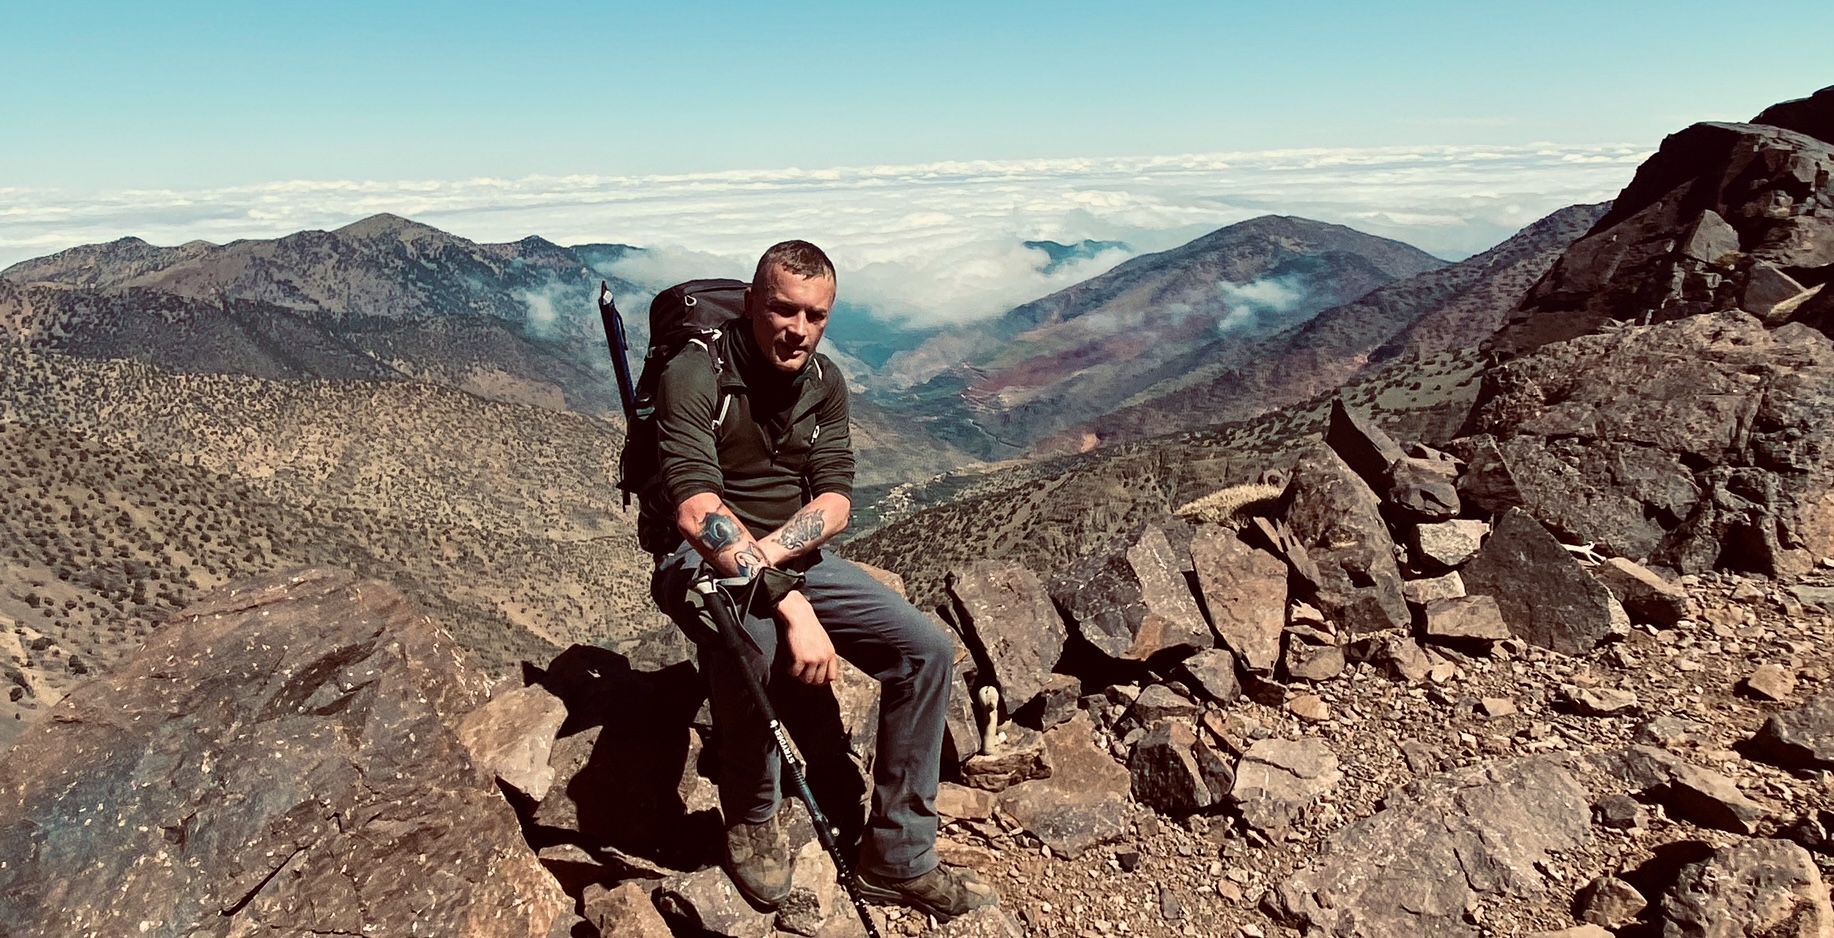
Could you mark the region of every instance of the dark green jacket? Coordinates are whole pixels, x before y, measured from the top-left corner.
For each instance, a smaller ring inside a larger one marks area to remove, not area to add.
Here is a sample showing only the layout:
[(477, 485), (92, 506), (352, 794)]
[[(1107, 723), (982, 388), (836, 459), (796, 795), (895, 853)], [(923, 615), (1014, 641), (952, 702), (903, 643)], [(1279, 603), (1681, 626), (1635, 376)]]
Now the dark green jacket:
[(656, 506), (673, 529), (675, 509), (690, 496), (710, 492), (720, 496), (756, 538), (773, 532), (816, 495), (832, 492), (851, 497), (855, 463), (850, 441), (847, 386), (839, 369), (818, 351), (795, 377), (772, 369), (757, 348), (746, 323), (740, 321), (717, 341), (725, 365), (716, 376), (711, 354), (703, 346), (692, 343), (675, 355), (662, 373), (656, 410), (663, 505)]

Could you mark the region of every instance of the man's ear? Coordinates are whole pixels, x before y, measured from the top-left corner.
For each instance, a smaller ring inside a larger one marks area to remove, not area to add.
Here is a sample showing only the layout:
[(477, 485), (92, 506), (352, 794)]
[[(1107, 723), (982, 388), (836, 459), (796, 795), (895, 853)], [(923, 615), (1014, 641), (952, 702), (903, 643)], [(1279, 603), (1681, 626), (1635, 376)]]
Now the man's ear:
[(753, 311), (753, 299), (755, 292), (752, 286), (746, 286), (743, 295), (742, 310), (744, 318), (750, 318)]

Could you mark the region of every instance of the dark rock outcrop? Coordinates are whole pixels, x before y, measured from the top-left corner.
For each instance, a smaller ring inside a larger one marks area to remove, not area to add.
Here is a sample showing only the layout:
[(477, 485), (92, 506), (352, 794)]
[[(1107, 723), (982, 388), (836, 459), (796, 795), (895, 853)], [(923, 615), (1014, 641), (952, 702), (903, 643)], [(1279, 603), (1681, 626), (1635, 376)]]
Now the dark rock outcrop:
[(157, 631), (135, 657), (64, 699), (50, 720), (24, 735), (0, 766), (0, 843), (9, 845), (0, 870), (0, 920), (15, 935), (434, 933), (544, 936), (573, 906), (524, 841), (513, 810), (460, 744), (456, 726), (484, 697), (484, 679), (464, 666), (451, 641), (394, 588), (338, 571), (314, 570), (265, 577), (207, 595)]
[(1044, 587), (1035, 574), (1016, 564), (993, 561), (979, 561), (949, 572), (946, 585), (954, 603), (943, 610), (989, 673), (979, 674), (980, 682), (998, 685), (1004, 707), (1010, 712), (1024, 708), (1045, 686), (1049, 676), (1062, 654), (1067, 632)]
[(1747, 840), (1683, 867), (1660, 906), (1660, 935), (1719, 938), (1820, 938), (1834, 932), (1834, 907), (1830, 906), (1829, 891), (1809, 853), (1797, 844), (1778, 840)]
[(1115, 660), (1139, 662), (1181, 658), (1213, 645), (1214, 638), (1188, 587), (1179, 558), (1161, 528), (1148, 526), (1125, 550), (1096, 558), (1052, 582), (1051, 595), (1066, 612), (1080, 636), (1097, 650)]
[(1685, 573), (1723, 567), (1767, 573), (1803, 572), (1822, 556), (1834, 555), (1834, 423), (1824, 419), (1834, 405), (1834, 345), (1825, 335), (1795, 324), (1772, 330), (1742, 312), (1725, 312), (1562, 342), (1491, 370), (1470, 428), (1493, 437), (1525, 509), (1573, 542), (1596, 544), (1602, 553), (1662, 563)]
[(1590, 576), (1539, 522), (1522, 510), (1511, 510), (1498, 521), (1497, 527), (1477, 557), (1460, 571), (1471, 594), (1492, 596), (1512, 632), (1527, 641), (1568, 655), (1591, 650), (1623, 626), (1612, 612), (1617, 603), (1606, 588)]
[(1392, 539), (1383, 520), (1377, 495), (1342, 458), (1324, 444), (1315, 444), (1301, 454), (1282, 502), (1281, 518), (1306, 550), (1318, 569), (1317, 606), (1342, 628), (1354, 633), (1406, 627), (1410, 621)]
[(1754, 753), (1767, 760), (1790, 768), (1834, 769), (1834, 690), (1816, 696), (1797, 708), (1770, 716), (1749, 744)]

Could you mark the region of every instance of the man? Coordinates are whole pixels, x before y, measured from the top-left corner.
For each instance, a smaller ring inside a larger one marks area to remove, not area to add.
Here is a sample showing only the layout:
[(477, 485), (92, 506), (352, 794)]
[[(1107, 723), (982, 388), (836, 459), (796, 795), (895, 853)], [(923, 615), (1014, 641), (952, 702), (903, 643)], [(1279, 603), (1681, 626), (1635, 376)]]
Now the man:
[(823, 686), (838, 676), (837, 653), (881, 682), (880, 722), (871, 812), (861, 845), (858, 886), (870, 900), (910, 905), (944, 918), (997, 902), (993, 890), (969, 871), (940, 865), (935, 851), (937, 791), (954, 645), (937, 625), (852, 563), (821, 550), (849, 522), (853, 473), (846, 386), (839, 370), (817, 351), (836, 297), (835, 269), (822, 250), (805, 241), (773, 245), (759, 260), (740, 319), (708, 347), (691, 343), (671, 360), (661, 377), (657, 407), (661, 493), (645, 506), (651, 525), (671, 520), (682, 544), (659, 558), (651, 589), (660, 607), (688, 628), (704, 634), (688, 586), (703, 563), (724, 576), (754, 576), (758, 589), (738, 591), (742, 626), (759, 652), (741, 664), (710, 643), (702, 646), (703, 669), (711, 681), (728, 871), (737, 887), (756, 904), (771, 908), (789, 893), (791, 864), (775, 747), (735, 668), (748, 666), (767, 683), (775, 676)]

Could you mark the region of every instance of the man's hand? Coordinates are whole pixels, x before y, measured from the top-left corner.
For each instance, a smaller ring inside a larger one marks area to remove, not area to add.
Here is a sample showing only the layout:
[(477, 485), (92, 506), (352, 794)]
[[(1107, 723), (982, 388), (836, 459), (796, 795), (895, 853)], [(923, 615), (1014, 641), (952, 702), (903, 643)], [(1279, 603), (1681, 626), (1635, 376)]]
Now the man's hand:
[(805, 596), (799, 590), (786, 595), (777, 605), (777, 616), (784, 624), (784, 638), (791, 656), (790, 675), (803, 683), (819, 686), (832, 682), (839, 675), (839, 662), (832, 643)]

